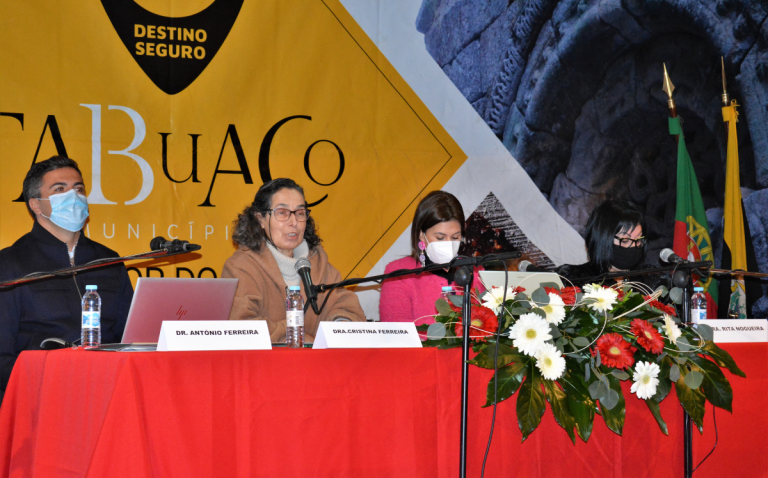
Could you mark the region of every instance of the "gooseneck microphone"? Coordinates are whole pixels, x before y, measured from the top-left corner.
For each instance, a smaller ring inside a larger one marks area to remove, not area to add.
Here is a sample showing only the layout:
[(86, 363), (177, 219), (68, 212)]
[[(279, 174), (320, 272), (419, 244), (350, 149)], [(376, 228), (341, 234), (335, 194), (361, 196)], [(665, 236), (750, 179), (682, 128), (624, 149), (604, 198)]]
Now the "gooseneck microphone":
[(669, 248), (664, 248), (660, 253), (660, 257), (661, 261), (673, 264), (679, 264), (687, 262), (687, 261), (676, 254), (673, 250)]
[(296, 271), (299, 275), (304, 286), (308, 304), (311, 305), (313, 311), (319, 316), (319, 311), (317, 303), (317, 291), (314, 286), (311, 277), (311, 264), (309, 260), (305, 258), (301, 258), (296, 261), (295, 268)]
[(164, 249), (171, 253), (195, 251), (201, 249), (200, 245), (192, 244), (187, 241), (175, 239), (171, 241), (166, 240), (163, 236), (159, 236), (152, 239), (150, 243), (150, 249), (153, 251)]

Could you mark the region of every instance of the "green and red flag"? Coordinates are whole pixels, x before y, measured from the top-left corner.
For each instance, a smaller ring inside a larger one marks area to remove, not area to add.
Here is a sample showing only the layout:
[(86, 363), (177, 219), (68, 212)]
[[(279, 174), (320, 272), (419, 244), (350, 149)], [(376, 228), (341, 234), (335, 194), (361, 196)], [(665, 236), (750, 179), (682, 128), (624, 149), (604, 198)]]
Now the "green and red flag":
[[(677, 194), (673, 251), (679, 256), (690, 261), (714, 261), (714, 253), (709, 232), (709, 227), (698, 182), (686, 146), (679, 117), (669, 117), (669, 133), (678, 137)], [(701, 277), (693, 275), (694, 286), (703, 287), (707, 300), (707, 319), (717, 318), (718, 289), (717, 282), (710, 276), (705, 280)]]

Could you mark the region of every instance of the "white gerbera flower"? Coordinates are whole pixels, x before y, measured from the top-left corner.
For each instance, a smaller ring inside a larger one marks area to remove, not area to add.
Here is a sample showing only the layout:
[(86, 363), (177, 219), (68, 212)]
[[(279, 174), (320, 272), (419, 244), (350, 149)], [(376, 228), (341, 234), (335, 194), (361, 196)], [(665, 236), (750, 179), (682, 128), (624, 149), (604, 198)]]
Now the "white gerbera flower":
[(565, 359), (557, 348), (553, 345), (545, 342), (538, 350), (535, 355), (537, 368), (540, 370), (544, 378), (550, 380), (555, 380), (561, 377), (565, 369)]
[(546, 322), (557, 325), (563, 321), (565, 317), (565, 304), (561, 297), (555, 293), (548, 293), (550, 303), (540, 308), (546, 313)]
[(677, 338), (679, 338), (682, 334), (678, 326), (675, 324), (673, 319), (668, 315), (664, 313), (664, 324), (663, 328), (667, 336), (672, 343), (676, 343)]
[(660, 368), (656, 363), (650, 362), (641, 362), (636, 363), (633, 380), (634, 382), (631, 388), (631, 392), (636, 394), (639, 399), (649, 399), (655, 395), (659, 381), (658, 376), (660, 372)]
[(616, 302), (618, 296), (618, 292), (611, 288), (606, 288), (596, 284), (589, 284), (584, 287), (585, 293), (584, 298), (596, 299), (587, 306), (596, 311), (606, 312), (611, 310)]
[(545, 320), (535, 313), (528, 313), (521, 316), (510, 330), (509, 337), (513, 339), (513, 345), (526, 355), (533, 356), (544, 343), (552, 338), (549, 325)]
[[(482, 299), (483, 301), (482, 305), (492, 310), (497, 314), (499, 313), (504, 297), (504, 291), (503, 287), (495, 287), (495, 286), (486, 292)], [(516, 295), (513, 287), (508, 287), (506, 295), (506, 300), (514, 299)]]

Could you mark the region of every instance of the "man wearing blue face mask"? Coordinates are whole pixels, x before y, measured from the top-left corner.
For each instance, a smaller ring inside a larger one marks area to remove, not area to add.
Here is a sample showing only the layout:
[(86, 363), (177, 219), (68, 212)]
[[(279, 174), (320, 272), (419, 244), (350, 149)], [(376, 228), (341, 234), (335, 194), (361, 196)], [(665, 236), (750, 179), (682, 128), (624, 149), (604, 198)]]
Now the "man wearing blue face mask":
[[(133, 289), (124, 265), (119, 264), (95, 269), (70, 276), (45, 279), (0, 290), (0, 400), (6, 387), (16, 358), (22, 351), (38, 349), (42, 340), (53, 337), (75, 342), (79, 339), (81, 327), (81, 299), (87, 285), (97, 285), (102, 300), (101, 331), (103, 343), (120, 342), (133, 293)], [(0, 281), (18, 278), (34, 272), (49, 271), (87, 263), (97, 259), (119, 256), (116, 252), (87, 238), (82, 230), (89, 215), (84, 183), (77, 163), (69, 158), (55, 156), (47, 160), (34, 164), (27, 174), (23, 184), (23, 193), (28, 210), (35, 220), (31, 232), (24, 235), (11, 246), (0, 251)]]

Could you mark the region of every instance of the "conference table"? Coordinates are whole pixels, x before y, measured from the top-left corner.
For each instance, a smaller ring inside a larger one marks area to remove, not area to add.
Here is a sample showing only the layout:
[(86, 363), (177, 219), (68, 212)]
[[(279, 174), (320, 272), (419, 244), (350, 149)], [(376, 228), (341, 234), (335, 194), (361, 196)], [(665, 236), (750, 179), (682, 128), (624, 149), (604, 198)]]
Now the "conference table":
[[(416, 349), (322, 350), (277, 348), (270, 351), (155, 352), (99, 352), (74, 349), (23, 352), (17, 360), (0, 412), (0, 477), (174, 477), (377, 476), (452, 477), (459, 475), (461, 350)], [(485, 477), (683, 477), (683, 413), (673, 391), (660, 408), (669, 428), (669, 437), (662, 433), (643, 402), (632, 395), (626, 387), (627, 412), (623, 436), (615, 435), (597, 416), (590, 441), (573, 444), (548, 409), (539, 428), (523, 444), (517, 424), (514, 396), (498, 406)], [(702, 477), (768, 476), (768, 418), (764, 402), (768, 394), (768, 344), (725, 344), (746, 375), (745, 379), (726, 373), (734, 389), (733, 414), (717, 409), (718, 445), (693, 476)], [(492, 407), (482, 408), (491, 371), (470, 367), (467, 476), (480, 476), (493, 414)], [(712, 408), (708, 403), (703, 436), (694, 430), (693, 457), (696, 466), (715, 444)]]

